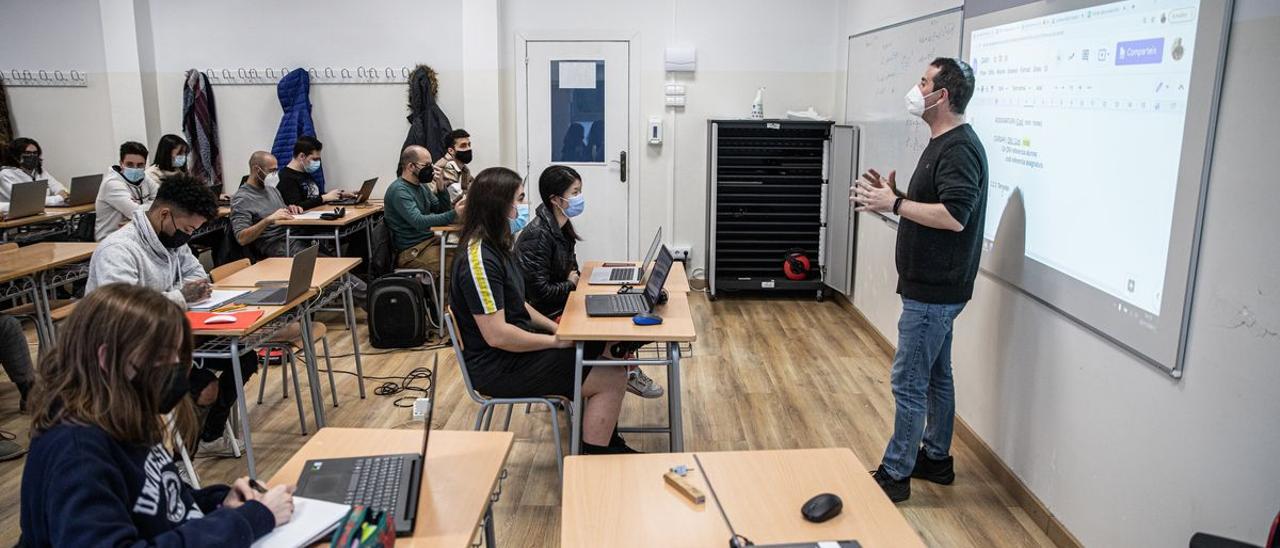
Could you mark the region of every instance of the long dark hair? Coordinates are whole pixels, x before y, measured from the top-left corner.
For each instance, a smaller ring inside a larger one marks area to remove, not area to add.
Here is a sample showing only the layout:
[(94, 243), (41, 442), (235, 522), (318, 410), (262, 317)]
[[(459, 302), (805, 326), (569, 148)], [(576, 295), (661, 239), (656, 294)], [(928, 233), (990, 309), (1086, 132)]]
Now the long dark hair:
[(474, 241), (488, 244), (504, 255), (509, 253), (514, 243), (510, 229), (508, 213), (523, 184), (521, 177), (515, 171), (501, 167), (491, 167), (480, 172), (471, 184), (467, 193), (467, 200), (462, 229), (460, 233), (461, 245), (464, 249)]
[[(25, 137), (19, 137), (11, 141), (5, 148), (3, 154), (0, 154), (0, 165), (21, 168), (21, 158), (27, 147), (34, 145), (37, 150), (37, 154), (42, 157), (43, 150), (39, 143), (33, 139)], [(38, 175), (43, 173), (42, 166), (37, 167), (36, 174)]]
[[(546, 168), (539, 177), (538, 189), (541, 200), (545, 207), (555, 207), (551, 200), (554, 197), (562, 197), (564, 193), (568, 191), (575, 181), (580, 181), (581, 177), (578, 172), (571, 167), (564, 165), (553, 165)], [(567, 220), (562, 229), (565, 236), (573, 240), (581, 240), (574, 228), (571, 220)]]
[(167, 172), (176, 171), (174, 170), (188, 172), (187, 165), (177, 169), (172, 163), (173, 151), (180, 149), (185, 149), (190, 152), (190, 147), (186, 141), (179, 136), (172, 134), (167, 134), (162, 137), (157, 145), (152, 163), (157, 166), (161, 170)]
[[(113, 283), (98, 288), (82, 299), (59, 332), (57, 343), (41, 362), (32, 396), (32, 436), (38, 436), (60, 424), (95, 425), (120, 443), (147, 446), (166, 441), (173, 449), (173, 440), (168, 438), (159, 409), (171, 371), (165, 368), (174, 353), (182, 367), (190, 368), (192, 354), (192, 338), (190, 326), (182, 309), (159, 292), (133, 284)], [(178, 431), (188, 443), (194, 441), (196, 429), (195, 415), (189, 398), (184, 397), (174, 412)]]

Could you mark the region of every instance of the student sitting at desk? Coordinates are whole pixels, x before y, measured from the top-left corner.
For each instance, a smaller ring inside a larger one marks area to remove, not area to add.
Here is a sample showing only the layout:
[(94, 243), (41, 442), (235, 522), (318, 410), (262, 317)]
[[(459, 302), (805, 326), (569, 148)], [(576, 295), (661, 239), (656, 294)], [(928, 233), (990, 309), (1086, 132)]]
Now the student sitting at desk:
[(455, 129), (445, 136), (446, 154), (435, 163), (435, 174), (440, 185), (448, 190), (449, 197), (452, 202), (457, 202), (462, 199), (474, 179), (467, 165), (472, 161), (473, 155), (469, 133), (462, 129)]
[(119, 150), (119, 165), (113, 166), (108, 170), (101, 183), (95, 203), (95, 241), (102, 241), (108, 236), (126, 224), (137, 209), (145, 210), (155, 198), (158, 184), (145, 176), (147, 149), (142, 143), (130, 141), (122, 144)]
[(320, 169), (322, 144), (313, 136), (303, 135), (298, 138), (294, 146), (292, 159), (286, 166), (279, 170), (279, 180), (277, 188), (287, 205), (296, 205), (305, 211), (319, 206), (325, 203), (346, 198), (347, 194), (340, 190), (333, 190), (323, 194), (311, 175)]
[(440, 239), (431, 231), (432, 227), (454, 224), (465, 207), (465, 201), (455, 205), (451, 203), (444, 179), (435, 176), (430, 153), (426, 148), (416, 145), (411, 145), (402, 152), (400, 159), (400, 177), (389, 186), (384, 196), (385, 218), (397, 256), (398, 267), (424, 269), (435, 273), (440, 267)]
[(182, 137), (172, 134), (167, 134), (162, 137), (157, 145), (151, 164), (145, 170), (146, 177), (155, 184), (159, 185), (166, 176), (189, 173), (186, 164), (188, 159), (189, 145)]
[(174, 431), (189, 441), (196, 427), (194, 414), (185, 397), (193, 347), (191, 331), (181, 308), (153, 290), (126, 284), (108, 284), (84, 298), (59, 334), (58, 344), (41, 364), (42, 374), (33, 394), (32, 449), (23, 472), (20, 500), (21, 546), (122, 546), (126, 545), (247, 547), (293, 517), (292, 488), (279, 485), (260, 495), (245, 477), (230, 485), (213, 485), (194, 490), (181, 479), (172, 456), (177, 447)]
[(303, 212), (299, 206), (286, 204), (277, 187), (278, 172), (276, 158), (267, 151), (255, 151), (250, 157), (248, 179), (241, 185), (232, 198), (230, 220), (237, 242), (242, 246), (247, 247), (259, 257), (286, 257), (286, 232), (284, 228), (276, 225), (277, 221), (292, 219), (294, 214)]
[[(542, 203), (537, 209), (535, 217), (520, 234), (515, 246), (515, 255), (522, 274), (528, 303), (539, 312), (551, 318), (557, 318), (562, 314), (570, 293), (575, 289), (580, 277), (575, 249), (579, 237), (570, 219), (579, 215), (585, 210), (581, 176), (573, 168), (563, 165), (554, 165), (545, 169), (539, 177), (538, 188)], [(638, 367), (629, 368), (628, 391), (645, 398), (659, 398), (664, 392), (663, 387), (659, 386)]]
[[(489, 168), (479, 173), (468, 193), (468, 208), (460, 235), (460, 253), (454, 262), (450, 296), (463, 345), (466, 364), (476, 391), (492, 397), (573, 396), (575, 352), (573, 342), (557, 340), (554, 334), (559, 326), (526, 303), (524, 283), (511, 251), (513, 226), (519, 202), (523, 201), (522, 181), (517, 173), (505, 168)], [(585, 403), (582, 453), (587, 454), (633, 453), (614, 433), (627, 381), (626, 372), (620, 367), (585, 368), (582, 390)], [(586, 344), (585, 359), (613, 358), (604, 342)]]
[(69, 194), (66, 188), (50, 173), (44, 170), (42, 156), (43, 152), (41, 147), (34, 139), (19, 137), (10, 142), (0, 157), (0, 194), (0, 202), (10, 203), (13, 184), (44, 180), (48, 182), (46, 206), (61, 206)]
[[(183, 308), (208, 296), (211, 291), (207, 274), (187, 246), (191, 233), (217, 215), (216, 199), (201, 181), (186, 175), (168, 177), (156, 194), (155, 200), (148, 211), (140, 208), (133, 212), (130, 223), (102, 241), (92, 254), (85, 292), (90, 295), (98, 286), (119, 282), (143, 286), (159, 292)], [(205, 359), (202, 367), (192, 370), (191, 386), (199, 405), (208, 407), (199, 447), (200, 452), (224, 455), (235, 454), (229, 439), (223, 436), (226, 422), (237, 395), (229, 360)], [(256, 353), (249, 351), (240, 357), (242, 377), (246, 383), (257, 369)]]

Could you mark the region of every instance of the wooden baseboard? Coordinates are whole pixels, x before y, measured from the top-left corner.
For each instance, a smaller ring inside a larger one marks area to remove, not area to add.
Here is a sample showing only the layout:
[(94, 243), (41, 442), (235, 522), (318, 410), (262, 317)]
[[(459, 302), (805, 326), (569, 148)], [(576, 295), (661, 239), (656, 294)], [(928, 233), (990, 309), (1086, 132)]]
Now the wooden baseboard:
[[(1007, 490), (1033, 521), (1055, 545), (1066, 548), (1080, 548), (1082, 544), (1047, 507), (1021, 480), (991, 448), (961, 417), (956, 416), (955, 434), (968, 446), (1001, 486)], [(845, 296), (836, 294), (834, 298), (854, 316), (856, 322), (860, 324), (879, 348), (891, 357), (895, 352), (895, 347)]]

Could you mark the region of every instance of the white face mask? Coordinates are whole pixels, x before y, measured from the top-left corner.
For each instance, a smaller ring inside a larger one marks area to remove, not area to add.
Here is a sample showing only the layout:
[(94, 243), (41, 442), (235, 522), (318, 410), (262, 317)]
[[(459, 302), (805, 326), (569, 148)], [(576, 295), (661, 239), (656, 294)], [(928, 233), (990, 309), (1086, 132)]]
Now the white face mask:
[(264, 187), (276, 188), (278, 184), (279, 178), (279, 173), (276, 171), (272, 171), (264, 176), (263, 183)]
[[(941, 101), (935, 102), (933, 105), (925, 106), (926, 97), (921, 92), (918, 85), (913, 85), (904, 98), (907, 112), (918, 117), (922, 117), (925, 111), (937, 106)], [(928, 95), (933, 95), (943, 90), (936, 90)]]

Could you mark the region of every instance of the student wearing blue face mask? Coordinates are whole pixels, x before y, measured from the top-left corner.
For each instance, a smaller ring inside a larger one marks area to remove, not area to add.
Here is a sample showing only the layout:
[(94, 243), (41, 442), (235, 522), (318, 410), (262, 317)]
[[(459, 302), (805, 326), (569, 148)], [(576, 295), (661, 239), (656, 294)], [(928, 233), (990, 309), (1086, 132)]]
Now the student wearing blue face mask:
[(160, 140), (155, 150), (151, 165), (147, 167), (145, 173), (147, 178), (158, 184), (164, 177), (188, 173), (187, 162), (190, 149), (188, 144), (182, 137), (172, 134), (165, 134)]
[(312, 175), (320, 169), (322, 145), (315, 137), (304, 135), (298, 138), (294, 146), (294, 155), (288, 164), (279, 169), (279, 181), (277, 188), (287, 205), (300, 207), (304, 211), (347, 197), (347, 193), (341, 190), (335, 190), (322, 194)]
[(159, 184), (145, 175), (147, 148), (141, 143), (130, 141), (122, 144), (119, 150), (119, 165), (113, 166), (104, 175), (95, 203), (96, 222), (95, 227), (95, 241), (101, 241), (127, 223), (135, 211), (140, 208), (146, 210), (154, 199)]

